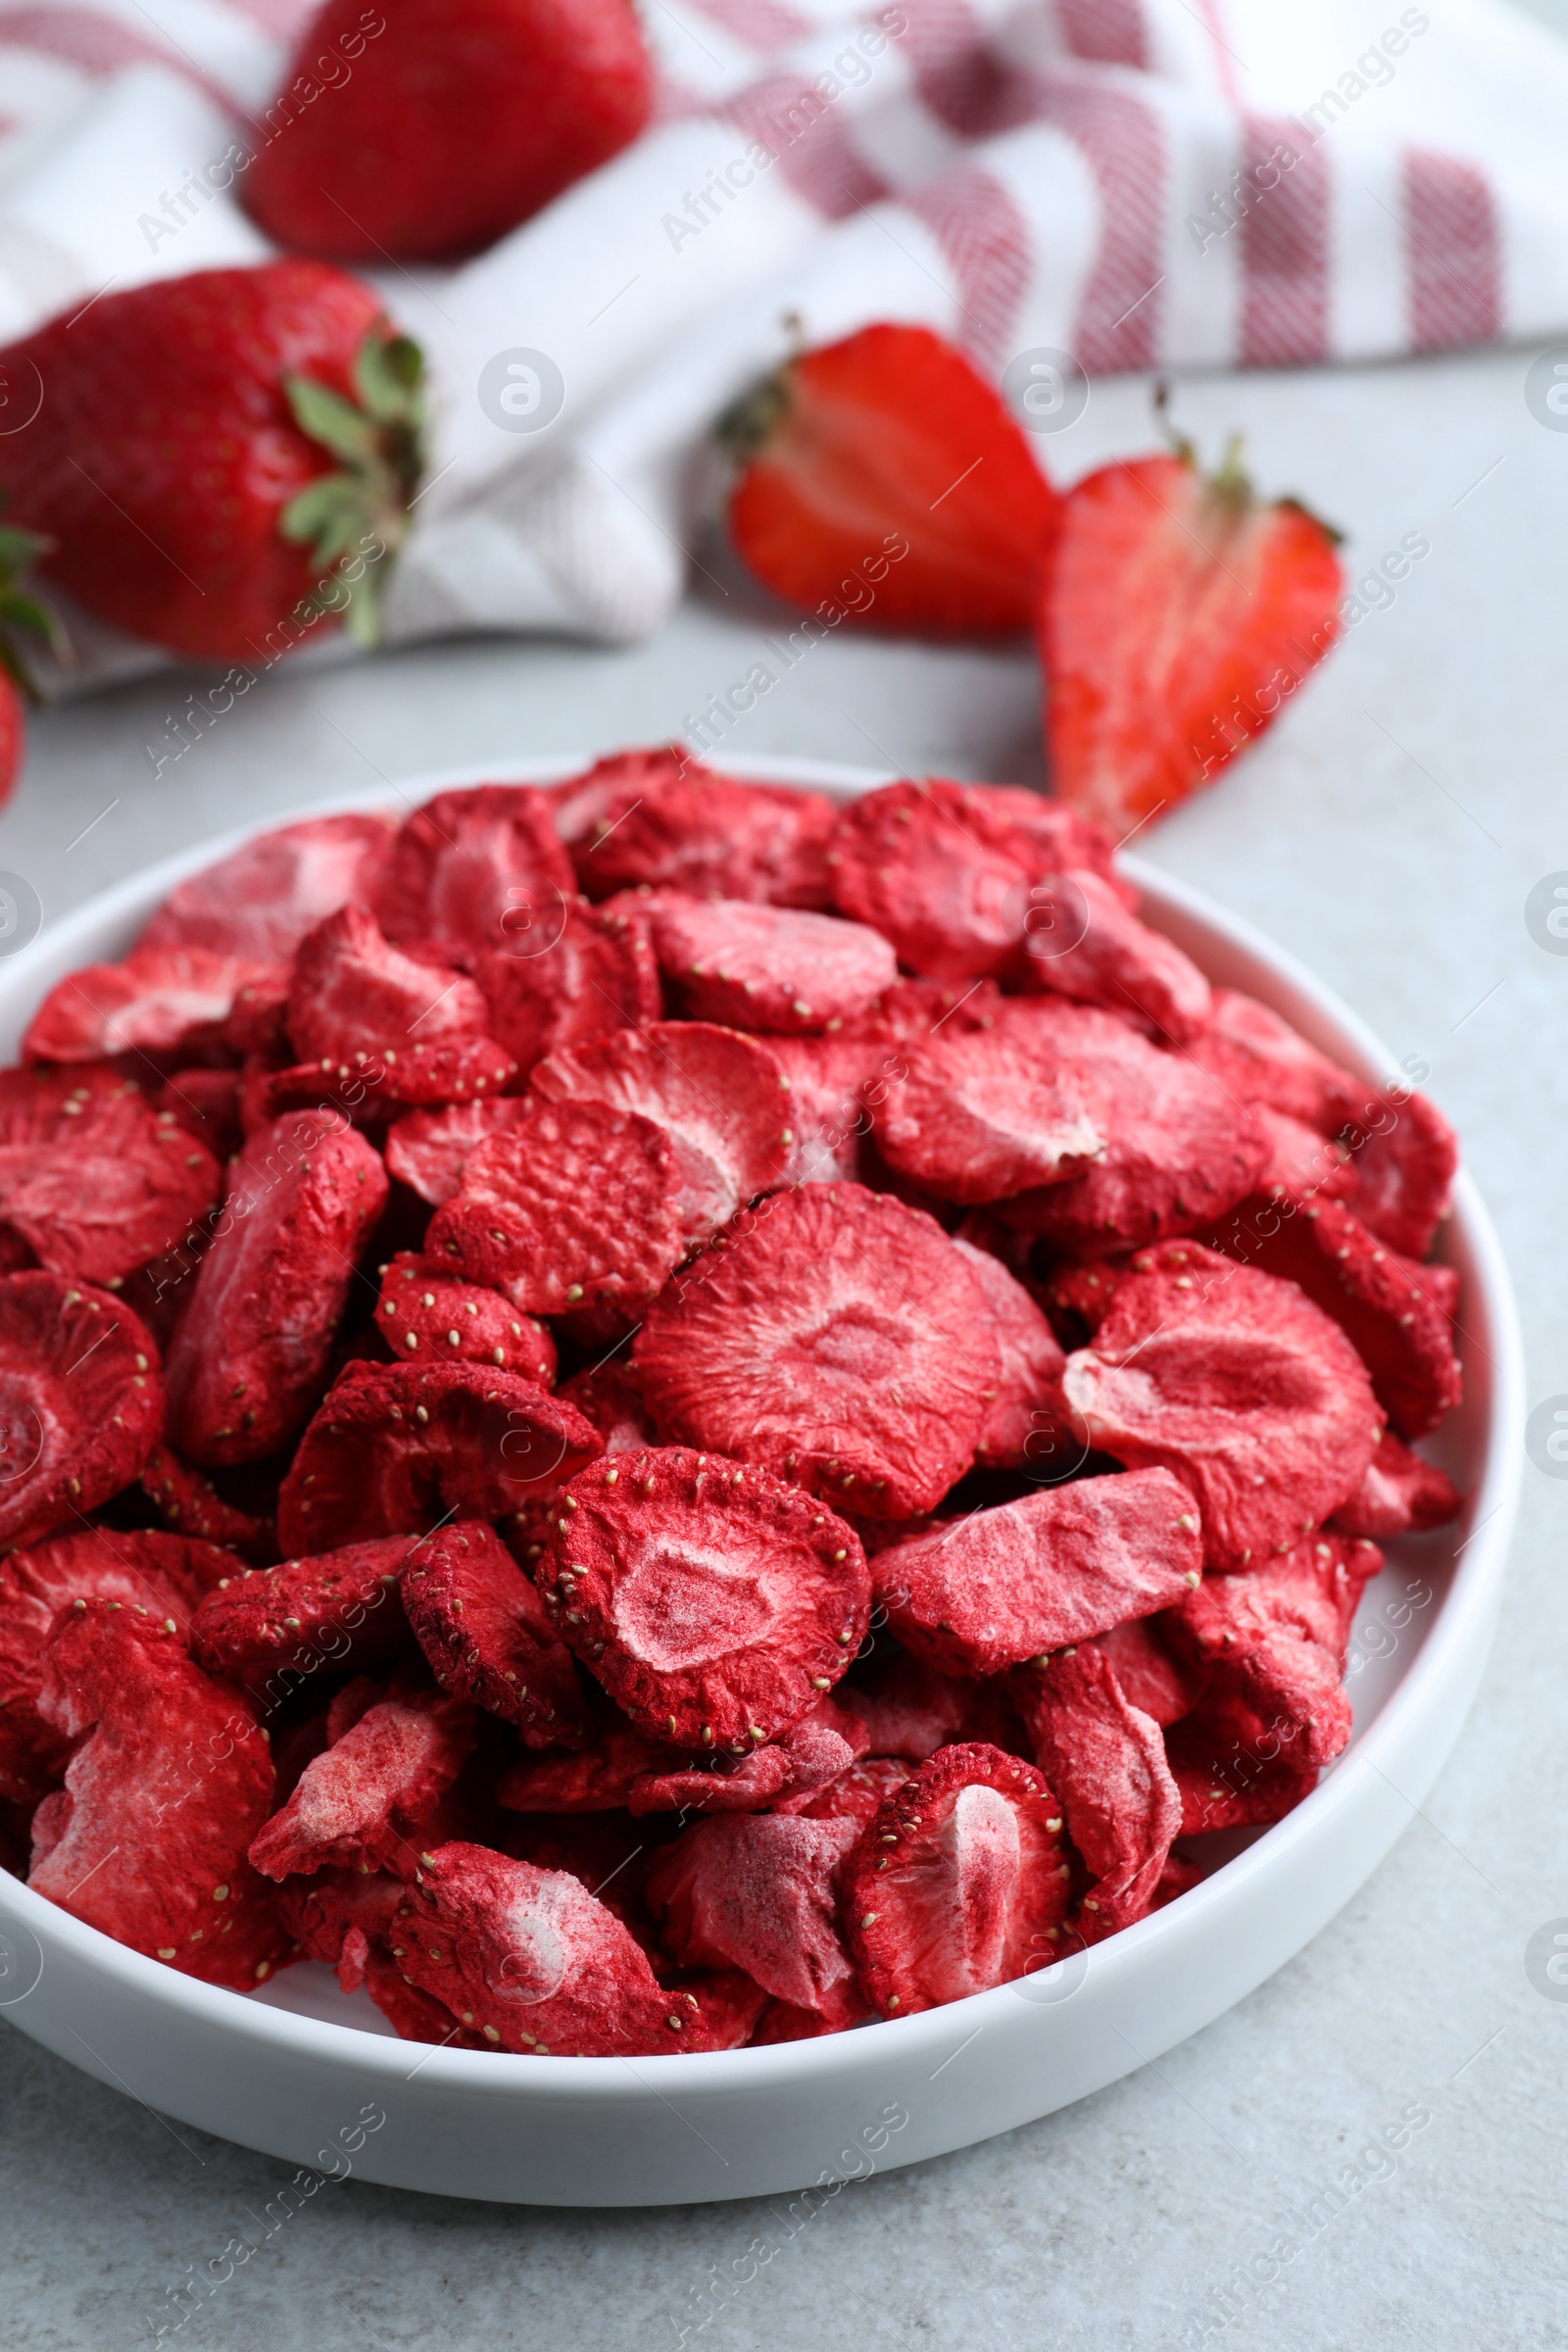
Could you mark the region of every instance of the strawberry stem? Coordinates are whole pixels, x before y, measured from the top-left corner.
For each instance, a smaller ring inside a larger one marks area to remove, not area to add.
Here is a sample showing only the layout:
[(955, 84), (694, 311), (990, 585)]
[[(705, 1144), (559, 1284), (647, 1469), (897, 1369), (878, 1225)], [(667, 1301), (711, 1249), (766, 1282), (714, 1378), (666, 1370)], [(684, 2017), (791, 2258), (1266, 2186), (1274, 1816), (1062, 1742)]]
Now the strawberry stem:
[(0, 670), (27, 700), (36, 703), (43, 699), (14, 641), (14, 632), (23, 631), (41, 640), (62, 662), (70, 659), (70, 647), (63, 626), (53, 611), (19, 585), (22, 574), (41, 556), (51, 551), (54, 541), (24, 528), (0, 523)]
[[(418, 346), (409, 338), (372, 328), (359, 348), (352, 369), (356, 400), (350, 400), (305, 377), (287, 376), (283, 384), (298, 428), (338, 460), (338, 468), (310, 482), (285, 506), (277, 525), (284, 539), (309, 545), (326, 576), (312, 603), (317, 617), (339, 612), (357, 644), (372, 646), (380, 635), (379, 593), (410, 529), (410, 510), (425, 466), (424, 365)], [(332, 584), (347, 588), (347, 603), (328, 599), (325, 591)], [(358, 576), (351, 576), (347, 565), (358, 559)]]

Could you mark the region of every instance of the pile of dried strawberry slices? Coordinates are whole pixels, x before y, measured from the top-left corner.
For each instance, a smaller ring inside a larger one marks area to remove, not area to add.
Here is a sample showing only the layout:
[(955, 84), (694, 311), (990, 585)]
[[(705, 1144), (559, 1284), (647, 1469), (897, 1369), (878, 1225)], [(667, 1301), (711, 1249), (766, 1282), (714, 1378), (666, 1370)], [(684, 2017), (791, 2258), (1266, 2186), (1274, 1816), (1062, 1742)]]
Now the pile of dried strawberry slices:
[(443, 792), (405, 819), (334, 814), (269, 833), (175, 889), (122, 961), (81, 969), (50, 991), (0, 1092), (0, 1856), (45, 1897), (125, 1944), (206, 1983), (246, 1989), (305, 1957), (368, 1991), (401, 2034), (464, 2047), (584, 2057), (774, 2044), (914, 2012), (1017, 1979), (1136, 1922), (1201, 1877), (1215, 1835), (1279, 1820), (1347, 1743), (1346, 1644), (1382, 1540), (1448, 1520), (1460, 1496), (1413, 1447), (1458, 1399), (1455, 1274), (1427, 1260), (1455, 1167), (1449, 1130), (1407, 1087), (1370, 1089), (1143, 923), (1102, 833), (1058, 803), (1017, 788), (906, 780), (849, 802), (729, 778), (664, 749), (619, 755), (550, 790), (496, 784)]

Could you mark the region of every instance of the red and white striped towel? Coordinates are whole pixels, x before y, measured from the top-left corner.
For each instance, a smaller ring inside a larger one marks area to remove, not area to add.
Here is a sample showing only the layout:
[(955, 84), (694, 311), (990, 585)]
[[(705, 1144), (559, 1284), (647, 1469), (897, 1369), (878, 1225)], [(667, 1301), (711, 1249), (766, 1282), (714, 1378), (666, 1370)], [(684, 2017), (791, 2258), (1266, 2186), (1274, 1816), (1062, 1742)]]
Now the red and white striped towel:
[[(678, 599), (707, 472), (697, 458), (715, 413), (789, 350), (886, 317), (934, 325), (999, 380), (1019, 354), (1067, 352), (1088, 375), (1165, 367), (1285, 366), (1392, 356), (1568, 329), (1568, 47), (1494, 0), (659, 0), (645, 12), (662, 77), (657, 122), (635, 146), (478, 260), (453, 271), (385, 270), (376, 280), (391, 313), (425, 344), (435, 385), (436, 458), (389, 610), (394, 637), (478, 627), (568, 629), (612, 641), (646, 635)], [(301, 0), (0, 0), (0, 341), (106, 290), (268, 253), (226, 183), (262, 138), (289, 135), (271, 102)], [(495, 382), (517, 353), (521, 391), (498, 404)]]

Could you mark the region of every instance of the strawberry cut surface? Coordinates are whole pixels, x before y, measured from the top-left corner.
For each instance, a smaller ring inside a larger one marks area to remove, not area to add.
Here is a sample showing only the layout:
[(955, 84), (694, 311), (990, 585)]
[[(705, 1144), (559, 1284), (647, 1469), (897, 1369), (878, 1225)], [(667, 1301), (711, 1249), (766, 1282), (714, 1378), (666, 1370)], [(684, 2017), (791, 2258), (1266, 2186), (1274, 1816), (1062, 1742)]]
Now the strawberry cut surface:
[(263, 1825), (250, 1844), (249, 1859), (264, 1876), (276, 1880), (292, 1874), (308, 1875), (323, 1866), (410, 1871), (416, 1862), (416, 1839), (460, 1771), (474, 1740), (474, 1713), (468, 1704), (437, 1691), (409, 1690), (375, 1703), (306, 1768), (284, 1807)]
[(241, 990), (271, 985), (277, 965), (197, 947), (166, 948), (143, 946), (120, 962), (86, 966), (55, 985), (33, 1017), (22, 1044), (23, 1059), (74, 1063), (138, 1051), (151, 1055), (193, 1054), (220, 1034)]
[(965, 1204), (990, 1202), (1077, 1175), (1104, 1154), (1111, 1121), (1088, 1070), (1051, 1057), (1021, 1025), (950, 1036), (944, 1033), (907, 1050), (903, 1078), (894, 1078), (874, 1126), (877, 1148), (889, 1165), (943, 1199)]
[(274, 965), (287, 964), (305, 936), (345, 904), (371, 898), (394, 835), (388, 819), (372, 814), (344, 814), (311, 819), (262, 833), (234, 853), (178, 884), (145, 928), (138, 943), (140, 951), (195, 949)]
[(1270, 1143), (1258, 1122), (1201, 1068), (1185, 1055), (1157, 1050), (1121, 1021), (1097, 1008), (1037, 1001), (1007, 1013), (1007, 1027), (1034, 1054), (1074, 1071), (1098, 1090), (1108, 1128), (1107, 1146), (1096, 1164), (1077, 1176), (1012, 1197), (999, 1212), (1004, 1221), (1079, 1255), (1199, 1230), (1250, 1194), (1269, 1162)]
[(1133, 1467), (1163, 1465), (1198, 1500), (1206, 1565), (1232, 1571), (1262, 1562), (1308, 1535), (1358, 1487), (1385, 1420), (1359, 1357), (1338, 1327), (1292, 1285), (1181, 1243), (1139, 1256), (1089, 1348), (1069, 1356), (1062, 1382), (1067, 1403), (1084, 1418), (1094, 1445)]
[(1331, 1532), (1385, 1542), (1399, 1534), (1424, 1531), (1449, 1523), (1462, 1508), (1462, 1497), (1446, 1472), (1409, 1449), (1390, 1431), (1385, 1431), (1356, 1492), (1337, 1508), (1330, 1525)]
[(736, 901), (679, 900), (666, 896), (653, 901), (649, 927), (661, 970), (693, 1017), (742, 1029), (788, 1034), (824, 1030), (863, 1011), (897, 979), (897, 963), (891, 944), (867, 927), (813, 913)]
[(789, 1097), (781, 1072), (761, 1043), (726, 1028), (703, 1022), (662, 1022), (551, 1055), (533, 1068), (530, 1083), (533, 1094), (548, 1102), (594, 1101), (652, 1121), (667, 1132), (675, 1155), (680, 1231), (688, 1243), (705, 1242), (778, 1176), (789, 1147)]
[(924, 1663), (952, 1675), (993, 1675), (1030, 1656), (1103, 1632), (1131, 1617), (1151, 1614), (1182, 1599), (1202, 1571), (1202, 1543), (1190, 1491), (1164, 1469), (1071, 1482), (965, 1518), (876, 1553), (873, 1586), (897, 1638)]
[(1069, 1873), (1056, 1799), (1035, 1766), (984, 1742), (946, 1746), (885, 1801), (845, 1861), (840, 1917), (861, 1985), (883, 2016), (911, 2014), (1014, 1980), (1053, 1963), (1069, 1904)]
[(220, 1173), (213, 1154), (172, 1117), (155, 1113), (135, 1087), (99, 1067), (0, 1072), (0, 1216), (42, 1265), (57, 1273), (118, 1288), (123, 1279), (176, 1245), (193, 1219), (199, 1221), (220, 1192)]
[(378, 1153), (331, 1112), (284, 1116), (253, 1135), (229, 1170), (225, 1207), (216, 1223), (170, 1350), (170, 1435), (186, 1455), (205, 1466), (261, 1459), (294, 1435), (307, 1417), (323, 1384), (336, 1325), (355, 1280), (356, 1260), (384, 1205), (388, 1185)]
[(863, 1637), (869, 1612), (869, 1580), (859, 1541), (843, 1521), (796, 1490), (740, 1463), (667, 1448), (608, 1457), (573, 1479), (562, 1495), (534, 1574), (558, 1633), (645, 1737), (700, 1751), (746, 1750), (792, 1728), (841, 1676)]
[(816, 1821), (740, 1815), (696, 1825), (659, 1853), (648, 1875), (649, 1900), (663, 1919), (675, 1956), (687, 1963), (741, 1967), (773, 1997), (829, 2017), (861, 2007), (837, 1917), (837, 1878), (844, 1859), (858, 1842), (859, 1828), (853, 1817)]
[(466, 970), (486, 952), (529, 949), (559, 931), (577, 890), (570, 862), (557, 836), (549, 797), (529, 787), (493, 784), (440, 793), (409, 815), (396, 835), (374, 902), (374, 913), (385, 936), (396, 943), (433, 946), (447, 962)]
[(993, 1325), (975, 1276), (933, 1220), (888, 1198), (847, 1186), (811, 1186), (784, 1195), (681, 1275), (649, 1312), (634, 1344), (632, 1361), (657, 1422), (670, 1438), (750, 1461), (872, 1518), (895, 1518), (931, 1508), (969, 1465), (999, 1371)]
[(1068, 1441), (1059, 1385), (1065, 1358), (1046, 1317), (1034, 1299), (997, 1257), (956, 1236), (953, 1244), (971, 1269), (990, 1309), (998, 1356), (998, 1375), (994, 1393), (984, 1400), (986, 1409), (976, 1444), (976, 1460), (991, 1467), (1045, 1470)]
[(1028, 627), (1033, 580), (1055, 527), (1060, 501), (1034, 462), (1029, 443), (999, 396), (961, 354), (924, 326), (875, 323), (839, 342), (805, 354), (732, 416), (724, 429), (745, 455), (745, 466), (729, 497), (729, 527), (736, 548), (752, 570), (785, 602), (816, 612), (824, 605), (874, 627), (945, 636), (1003, 634)]
[[(34, 1823), (30, 1886), (81, 1920), (146, 1955), (208, 1982), (250, 1990), (284, 1945), (281, 1931), (268, 1932), (269, 1905), (244, 1856), (270, 1806), (274, 1773), (268, 1746), (242, 1695), (206, 1676), (187, 1656), (178, 1634), (110, 1599), (74, 1600), (62, 1614), (45, 1654), (38, 1708), (57, 1733), (75, 1744), (62, 1788), (40, 1807)], [(263, 1927), (261, 1960), (252, 1919), (258, 1913)]]
[(1089, 474), (1067, 494), (1040, 600), (1040, 657), (1048, 679), (1047, 741), (1054, 790), (1115, 834), (1174, 806), (1216, 774), (1274, 719), (1339, 637), (1343, 578), (1331, 532), (1294, 501), (1260, 507), (1232, 456), (1216, 478), (1204, 478), (1185, 445), (1179, 454), (1113, 464)]
[(508, 1130), (525, 1115), (525, 1103), (516, 1098), (480, 1099), (433, 1109), (416, 1110), (397, 1119), (385, 1136), (385, 1163), (389, 1173), (431, 1206), (439, 1206), (459, 1191), (464, 1164), (479, 1143)]
[(5, 1476), (0, 1483), (0, 1544), (23, 1544), (81, 1524), (87, 1514), (134, 1480), (161, 1435), (166, 1401), (155, 1344), (141, 1320), (110, 1294), (40, 1271), (0, 1276), (0, 1419)]
[(412, 1104), (447, 1102), (501, 1089), (515, 1073), (515, 1064), (487, 1034), (488, 1008), (477, 984), (443, 964), (416, 960), (389, 944), (366, 908), (346, 906), (302, 941), (295, 961), (286, 1015), (290, 1037), (301, 1059), (346, 1078), (358, 1072), (389, 1100)]
[(1182, 1800), (1168, 1764), (1159, 1725), (1126, 1699), (1107, 1652), (1091, 1643), (1013, 1677), (1039, 1764), (1060, 1800), (1066, 1827), (1093, 1879), (1078, 1913), (1077, 1930), (1085, 1942), (1094, 1942), (1146, 1915), (1152, 1904), (1173, 1839), (1182, 1828)]

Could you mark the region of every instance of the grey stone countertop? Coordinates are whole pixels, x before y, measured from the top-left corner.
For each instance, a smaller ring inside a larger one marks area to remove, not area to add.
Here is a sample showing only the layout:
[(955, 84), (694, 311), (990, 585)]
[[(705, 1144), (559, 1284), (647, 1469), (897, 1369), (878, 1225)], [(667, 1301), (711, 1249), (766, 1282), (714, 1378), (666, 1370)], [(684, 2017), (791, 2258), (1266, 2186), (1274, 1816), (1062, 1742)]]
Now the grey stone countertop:
[[(1227, 2352), (1500, 2352), (1568, 2340), (1563, 2187), (1568, 2107), (1568, 2001), (1542, 1997), (1523, 1965), (1531, 1933), (1568, 1910), (1568, 1602), (1561, 1572), (1568, 1489), (1526, 1463), (1524, 1508), (1498, 1633), (1480, 1697), (1434, 1793), (1363, 1891), (1292, 1964), (1203, 2034), (1093, 2099), (994, 2142), (847, 2189), (688, 2340), (719, 2352), (989, 2352), (1224, 2343)], [(1140, 839), (1146, 855), (1238, 909), (1329, 979), (1401, 1056), (1421, 1055), (1500, 1228), (1526, 1321), (1532, 1403), (1568, 1388), (1568, 1264), (1563, 1208), (1568, 1104), (1568, 962), (1526, 930), (1531, 886), (1568, 865), (1568, 436), (1541, 426), (1524, 403), (1525, 351), (1373, 369), (1201, 380), (1181, 387), (1180, 416), (1209, 450), (1238, 423), (1264, 487), (1294, 490), (1345, 527), (1357, 579), (1412, 532), (1429, 544), (1265, 740), (1214, 790)], [(158, 855), (369, 780), (529, 752), (592, 751), (667, 736), (749, 666), (781, 617), (727, 575), (645, 647), (614, 653), (551, 642), (469, 641), (268, 678), (156, 781), (147, 751), (195, 680), (169, 675), (54, 711), (38, 722), (25, 781), (0, 820), (0, 865), (29, 878), (49, 919)], [(614, 2213), (505, 2209), (400, 2193), (348, 2180), (300, 2210), (180, 2330), (195, 2352), (273, 2352), (292, 2347), (673, 2348), (755, 2237), (783, 2238), (767, 2203)], [(268, 2201), (290, 2168), (164, 2121), (6, 2031), (0, 2034), (0, 2220), (7, 2341), (35, 2352), (115, 2352), (149, 2341), (182, 2281)], [(1030, 659), (840, 638), (821, 643), (731, 730), (726, 746), (989, 777), (1039, 778), (1037, 682)], [(1069, 472), (1150, 443), (1146, 385), (1105, 386), (1060, 452)], [(1430, 2116), (1396, 2157), (1358, 2159), (1370, 2136), (1413, 2106)], [(1354, 2166), (1357, 2184), (1325, 2227), (1302, 2229), (1302, 2210)], [(1298, 2250), (1263, 2285), (1282, 2236)]]

